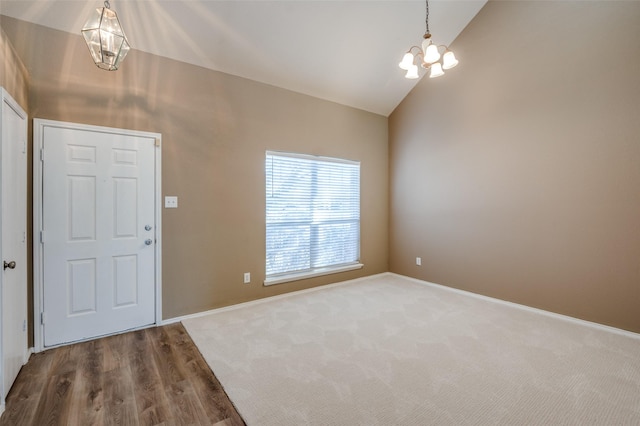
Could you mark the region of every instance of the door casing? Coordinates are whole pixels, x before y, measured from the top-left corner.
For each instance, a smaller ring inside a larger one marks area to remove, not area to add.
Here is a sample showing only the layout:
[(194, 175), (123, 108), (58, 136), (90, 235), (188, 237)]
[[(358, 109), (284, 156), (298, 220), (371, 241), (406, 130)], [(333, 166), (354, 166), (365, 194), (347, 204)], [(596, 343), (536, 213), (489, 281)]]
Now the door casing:
[[(60, 127), (69, 129), (155, 138), (155, 160), (154, 164), (155, 182), (155, 203), (154, 207), (156, 227), (156, 243), (154, 248), (155, 264), (155, 324), (162, 324), (162, 223), (161, 160), (161, 134), (156, 133), (81, 124), (42, 119), (34, 119), (33, 129), (33, 244), (34, 314), (34, 351), (39, 352), (45, 349), (44, 342), (44, 333), (42, 317), (44, 297), (43, 248), (41, 241), (43, 226), (43, 168), (42, 155), (44, 143), (44, 128), (49, 127)], [(48, 346), (47, 349), (55, 346)]]
[[(21, 336), (13, 335), (13, 340), (19, 340), (23, 342), (20, 348), (12, 348), (11, 352), (4, 347), (5, 339), (12, 331), (5, 329), (7, 325), (3, 322), (7, 314), (0, 309), (0, 414), (4, 411), (5, 403), (5, 394), (10, 390), (5, 388), (12, 385), (4, 382), (9, 377), (5, 368), (5, 358), (8, 352), (21, 355), (21, 359), (13, 358), (24, 365), (28, 357), (28, 348), (26, 327), (27, 309), (26, 301), (27, 289), (27, 259), (26, 236), (24, 234), (24, 252), (16, 259), (21, 263), (19, 271), (25, 271), (22, 277), (24, 288), (19, 291), (24, 295), (23, 305), (16, 312), (22, 312), (21, 318), (17, 318), (22, 324)], [(26, 190), (27, 180), (26, 168), (27, 164), (27, 114), (5, 89), (0, 87), (0, 99), (3, 111), (5, 103), (23, 122), (24, 128), (22, 129), (24, 133), (23, 145), (24, 159), (23, 167), (24, 175), (20, 178), (25, 180), (20, 184)], [(0, 307), (5, 302), (5, 298), (9, 292), (3, 279), (3, 275), (0, 269)], [(2, 223), (3, 197), (2, 188), (16, 182), (3, 182), (3, 173), (0, 173), (0, 223)], [(10, 256), (13, 258), (18, 253), (2, 253), (2, 227), (0, 227), (0, 264)], [(25, 195), (22, 213), (24, 220), (23, 232), (26, 232), (27, 205)], [(3, 150), (7, 142), (0, 134), (0, 163), (5, 154)], [(5, 123), (4, 112), (0, 112), (0, 133), (4, 133), (3, 127)], [(17, 367), (13, 363), (11, 367)], [(14, 371), (10, 371), (13, 377)]]

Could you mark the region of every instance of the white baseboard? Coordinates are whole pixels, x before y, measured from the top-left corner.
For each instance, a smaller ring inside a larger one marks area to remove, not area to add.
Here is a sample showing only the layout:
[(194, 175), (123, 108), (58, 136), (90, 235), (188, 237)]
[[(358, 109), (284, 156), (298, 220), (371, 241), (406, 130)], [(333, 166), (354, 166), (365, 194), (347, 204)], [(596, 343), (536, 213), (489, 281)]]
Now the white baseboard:
[(29, 360), (31, 355), (35, 352), (34, 349), (34, 347), (28, 347), (23, 360), (23, 365), (25, 365), (28, 361)]
[(409, 279), (410, 280), (424, 285), (431, 286), (465, 295), (479, 299), (501, 304), (554, 318), (584, 326), (593, 328), (621, 335), (635, 339), (640, 339), (640, 334), (631, 331), (625, 330), (610, 326), (577, 318), (524, 305), (471, 292), (426, 281), (402, 275), (389, 272), (388, 274)]

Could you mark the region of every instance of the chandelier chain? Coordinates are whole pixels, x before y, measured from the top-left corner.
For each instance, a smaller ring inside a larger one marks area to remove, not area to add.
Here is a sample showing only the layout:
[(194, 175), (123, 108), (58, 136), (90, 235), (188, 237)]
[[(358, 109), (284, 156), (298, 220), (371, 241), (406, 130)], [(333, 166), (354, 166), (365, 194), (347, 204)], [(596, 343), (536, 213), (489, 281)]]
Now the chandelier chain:
[(110, 5), (109, 0), (105, 0), (104, 2), (104, 6), (108, 9), (110, 9)]
[(425, 22), (426, 30), (425, 34), (430, 34), (429, 27), (429, 5), (428, 0), (425, 1), (426, 5), (426, 15)]

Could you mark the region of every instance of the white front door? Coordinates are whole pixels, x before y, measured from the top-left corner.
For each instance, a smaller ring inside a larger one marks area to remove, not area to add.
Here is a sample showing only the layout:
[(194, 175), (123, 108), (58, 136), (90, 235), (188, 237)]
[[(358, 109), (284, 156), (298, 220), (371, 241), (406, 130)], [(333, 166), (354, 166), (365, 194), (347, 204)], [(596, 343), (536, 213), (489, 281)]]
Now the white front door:
[(118, 332), (155, 323), (155, 259), (154, 248), (156, 241), (155, 204), (155, 138), (115, 132), (98, 131), (82, 127), (50, 125), (43, 128), (42, 176), (43, 268), (43, 312), (44, 346), (50, 346)]
[(2, 403), (9, 391), (22, 365), (26, 362), (27, 346), (26, 320), (27, 314), (27, 266), (26, 223), (27, 213), (26, 192), (27, 174), (26, 170), (27, 128), (27, 115), (3, 89), (2, 94), (2, 131), (0, 155), (1, 159), (1, 247), (0, 251), (2, 314), (2, 340), (1, 344), (2, 362)]

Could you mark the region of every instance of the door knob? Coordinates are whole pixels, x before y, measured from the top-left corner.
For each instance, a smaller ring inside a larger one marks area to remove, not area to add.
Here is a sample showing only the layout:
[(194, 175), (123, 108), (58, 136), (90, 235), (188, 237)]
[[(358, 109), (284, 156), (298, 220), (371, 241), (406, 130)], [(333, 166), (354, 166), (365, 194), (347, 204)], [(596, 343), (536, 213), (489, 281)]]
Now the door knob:
[(151, 225), (146, 225), (145, 228), (146, 231), (150, 231), (152, 229)]
[(151, 245), (153, 241), (151, 239), (147, 239), (146, 241), (145, 239), (145, 244), (147, 245)]
[(4, 269), (6, 270), (7, 268), (10, 269), (15, 269), (16, 265), (16, 262), (14, 261), (9, 261), (11, 262), (4, 261), (3, 268)]

